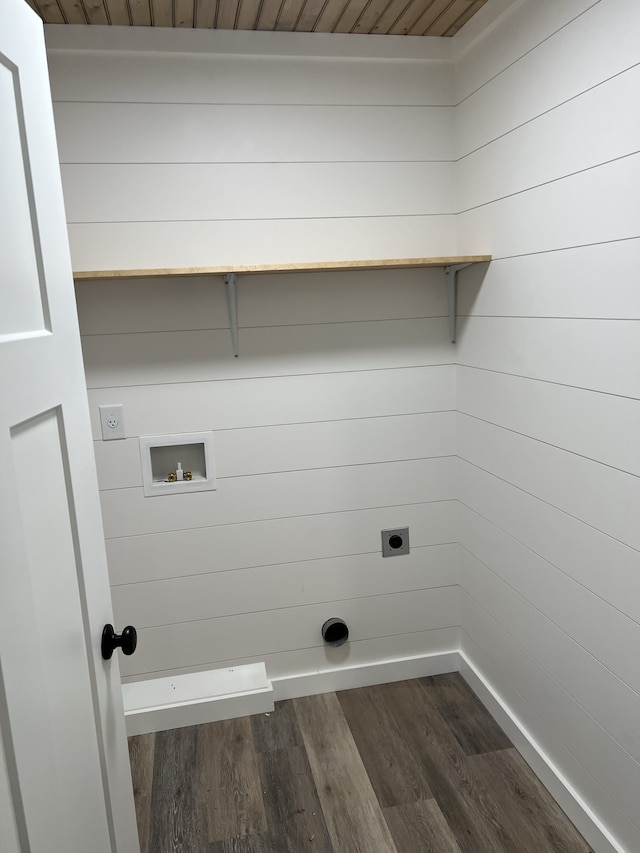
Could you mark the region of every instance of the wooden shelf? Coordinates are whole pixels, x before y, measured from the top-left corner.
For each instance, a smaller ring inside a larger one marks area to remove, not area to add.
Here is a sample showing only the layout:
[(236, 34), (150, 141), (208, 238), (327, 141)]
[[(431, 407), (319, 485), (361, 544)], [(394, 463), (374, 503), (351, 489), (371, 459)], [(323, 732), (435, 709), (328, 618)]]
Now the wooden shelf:
[(75, 281), (95, 279), (99, 280), (166, 277), (187, 277), (191, 276), (277, 274), (300, 272), (399, 269), (452, 266), (465, 264), (486, 263), (492, 259), (490, 255), (464, 256), (346, 261), (276, 264), (199, 267), (146, 269), (128, 270), (99, 270), (74, 272)]
[(226, 287), (233, 352), (235, 358), (239, 354), (236, 280), (239, 275), (278, 274), (302, 272), (330, 272), (360, 270), (404, 269), (438, 267), (444, 269), (447, 292), (450, 335), (453, 344), (456, 339), (457, 276), (459, 271), (473, 264), (490, 262), (491, 255), (438, 257), (302, 263), (227, 266), (122, 270), (78, 271), (74, 273), (74, 280), (122, 280), (140, 278), (211, 276), (222, 276)]

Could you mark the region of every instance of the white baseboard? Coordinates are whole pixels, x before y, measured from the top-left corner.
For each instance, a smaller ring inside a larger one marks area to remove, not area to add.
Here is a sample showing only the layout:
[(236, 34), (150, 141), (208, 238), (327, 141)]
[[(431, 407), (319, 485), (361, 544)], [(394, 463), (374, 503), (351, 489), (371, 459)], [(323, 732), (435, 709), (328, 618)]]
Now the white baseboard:
[(267, 678), (264, 662), (237, 667), (186, 674), (170, 677), (132, 682), (122, 685), (127, 735), (129, 736), (206, 723), (272, 711), (274, 701), (272, 684)]
[(457, 650), (386, 660), (281, 677), (272, 680), (275, 701), (288, 699), (403, 680), (458, 671), (459, 667), (459, 655)]
[(459, 667), (458, 651), (442, 652), (387, 660), (292, 675), (269, 680), (263, 663), (192, 673), (128, 683), (122, 685), (127, 735), (131, 736), (272, 711), (274, 701), (457, 671)]
[(459, 671), (486, 708), (503, 729), (523, 757), (596, 853), (627, 853), (623, 847), (615, 840), (588, 805), (575, 790), (509, 707), (495, 691), (472, 660), (461, 650), (459, 654)]

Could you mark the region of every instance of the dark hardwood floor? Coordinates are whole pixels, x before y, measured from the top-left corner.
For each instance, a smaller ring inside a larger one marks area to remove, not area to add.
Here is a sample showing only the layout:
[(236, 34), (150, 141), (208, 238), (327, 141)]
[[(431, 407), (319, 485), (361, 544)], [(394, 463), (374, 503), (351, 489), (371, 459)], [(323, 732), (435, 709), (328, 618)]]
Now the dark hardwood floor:
[(142, 853), (429, 853), (591, 853), (589, 847), (458, 673), (279, 702), (273, 713), (130, 738), (129, 744)]

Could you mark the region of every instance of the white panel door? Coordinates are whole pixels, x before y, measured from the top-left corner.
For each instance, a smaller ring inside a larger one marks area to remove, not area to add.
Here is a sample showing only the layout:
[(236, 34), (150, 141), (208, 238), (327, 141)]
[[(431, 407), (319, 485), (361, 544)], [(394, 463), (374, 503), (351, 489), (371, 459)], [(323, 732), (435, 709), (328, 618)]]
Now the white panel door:
[(138, 850), (117, 657), (105, 663), (100, 656), (101, 627), (112, 620), (106, 563), (53, 122), (42, 23), (23, 0), (0, 0), (0, 472), (0, 804), (0, 848), (3, 853), (131, 853)]

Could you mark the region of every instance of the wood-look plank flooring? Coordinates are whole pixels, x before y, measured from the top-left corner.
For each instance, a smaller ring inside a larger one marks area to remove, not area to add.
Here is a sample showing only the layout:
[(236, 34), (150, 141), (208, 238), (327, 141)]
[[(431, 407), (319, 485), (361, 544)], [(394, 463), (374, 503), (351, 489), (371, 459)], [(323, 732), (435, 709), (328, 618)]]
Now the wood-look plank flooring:
[(278, 702), (273, 713), (133, 737), (129, 743), (141, 853), (428, 853), (593, 853), (586, 843), (458, 673)]

